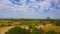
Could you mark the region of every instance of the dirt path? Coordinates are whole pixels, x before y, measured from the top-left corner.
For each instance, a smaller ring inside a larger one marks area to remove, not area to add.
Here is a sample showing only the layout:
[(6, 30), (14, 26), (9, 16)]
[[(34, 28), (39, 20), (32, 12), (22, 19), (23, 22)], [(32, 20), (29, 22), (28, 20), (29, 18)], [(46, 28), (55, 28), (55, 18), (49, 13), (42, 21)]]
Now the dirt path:
[(14, 27), (15, 26), (8, 26), (6, 27), (0, 27), (0, 34), (5, 34), (5, 32), (6, 32), (10, 29)]

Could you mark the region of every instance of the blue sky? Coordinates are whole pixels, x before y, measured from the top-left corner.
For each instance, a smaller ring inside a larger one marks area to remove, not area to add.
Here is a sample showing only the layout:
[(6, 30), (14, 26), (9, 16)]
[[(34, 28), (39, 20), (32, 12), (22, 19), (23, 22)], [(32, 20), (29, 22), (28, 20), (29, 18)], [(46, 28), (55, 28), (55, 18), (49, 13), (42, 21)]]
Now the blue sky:
[(60, 0), (0, 0), (0, 18), (29, 18), (42, 19), (47, 19), (45, 18), (50, 17), (52, 19), (60, 19)]

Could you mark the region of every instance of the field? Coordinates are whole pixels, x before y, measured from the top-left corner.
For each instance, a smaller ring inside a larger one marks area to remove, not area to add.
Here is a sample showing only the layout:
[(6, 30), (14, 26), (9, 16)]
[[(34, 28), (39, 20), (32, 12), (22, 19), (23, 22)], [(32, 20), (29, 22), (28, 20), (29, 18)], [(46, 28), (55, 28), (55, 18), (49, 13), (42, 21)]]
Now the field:
[(60, 20), (56, 19), (48, 19), (50, 20), (46, 19), (1, 19), (0, 22), (0, 34), (5, 34), (5, 32), (6, 32), (13, 28), (17, 26), (22, 27), (20, 28), (24, 29), (22, 28), (29, 29), (29, 27), (33, 26), (31, 27), (35, 26), (38, 30), (39, 29), (41, 28), (44, 32), (44, 34), (49, 31), (51, 30), (55, 30), (54, 31), (58, 33), (56, 34), (60, 34)]

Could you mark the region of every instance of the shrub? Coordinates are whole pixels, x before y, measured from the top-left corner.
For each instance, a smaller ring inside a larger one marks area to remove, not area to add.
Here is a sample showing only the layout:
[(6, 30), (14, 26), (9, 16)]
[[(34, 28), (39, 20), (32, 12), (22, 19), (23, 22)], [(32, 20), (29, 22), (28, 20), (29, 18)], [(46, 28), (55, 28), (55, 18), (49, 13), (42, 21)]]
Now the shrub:
[(27, 32), (27, 30), (21, 28), (17, 26), (18, 27), (15, 27), (11, 29), (7, 32), (4, 34), (27, 34), (26, 30)]
[(60, 26), (60, 20), (56, 20), (58, 21), (55, 21), (55, 24), (58, 26)]
[(56, 34), (58, 33), (53, 30), (49, 30), (51, 31), (46, 32), (46, 34)]
[(41, 34), (41, 33), (34, 25), (32, 28), (32, 33), (30, 34)]

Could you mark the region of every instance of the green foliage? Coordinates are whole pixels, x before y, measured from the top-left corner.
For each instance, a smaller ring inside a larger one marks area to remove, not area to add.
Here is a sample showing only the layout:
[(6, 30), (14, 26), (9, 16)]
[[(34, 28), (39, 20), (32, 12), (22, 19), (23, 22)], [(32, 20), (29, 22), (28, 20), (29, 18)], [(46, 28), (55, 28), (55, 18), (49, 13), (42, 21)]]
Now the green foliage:
[(55, 21), (55, 24), (58, 26), (60, 26), (60, 20), (56, 20), (58, 21)]
[(44, 20), (41, 20), (40, 23), (41, 24), (45, 25), (46, 24)]
[(2, 23), (1, 25), (4, 26), (6, 25)]
[(28, 34), (27, 31), (27, 30), (21, 28), (17, 26), (18, 27), (15, 27), (11, 29), (7, 32), (4, 34)]
[(56, 21), (54, 20), (50, 20), (50, 23), (54, 23)]
[(4, 34), (19, 34), (21, 30), (21, 28), (19, 27), (15, 27), (11, 29), (7, 32)]
[(46, 34), (56, 34), (58, 33), (53, 30), (49, 30), (51, 31), (46, 32)]
[(32, 33), (30, 34), (41, 34), (41, 33), (34, 25), (32, 28)]

